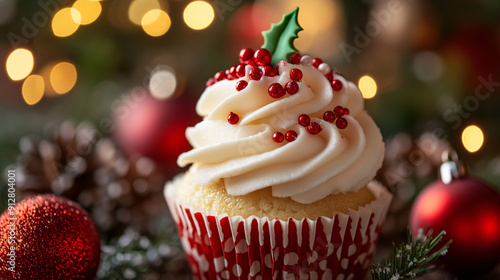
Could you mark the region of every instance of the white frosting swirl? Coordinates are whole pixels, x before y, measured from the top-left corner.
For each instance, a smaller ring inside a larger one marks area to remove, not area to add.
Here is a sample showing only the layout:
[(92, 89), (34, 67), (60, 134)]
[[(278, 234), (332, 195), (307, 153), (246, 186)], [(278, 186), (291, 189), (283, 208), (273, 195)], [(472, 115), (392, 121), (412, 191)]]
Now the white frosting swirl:
[[(181, 155), (178, 160), (180, 167), (192, 163), (196, 181), (202, 186), (223, 179), (227, 192), (231, 195), (243, 195), (262, 188), (271, 187), (273, 197), (290, 197), (299, 203), (311, 203), (325, 197), (330, 194), (358, 190), (369, 182), (380, 167), (383, 158), (384, 146), (379, 129), (364, 109), (364, 101), (360, 92), (356, 86), (339, 75), (334, 76), (344, 84), (340, 91), (334, 91), (329, 82), (320, 71), (312, 66), (298, 65), (280, 62), (278, 76), (272, 77), (263, 76), (259, 81), (250, 80), (248, 74), (250, 66), (246, 69), (247, 76), (238, 79), (219, 81), (205, 90), (197, 104), (197, 112), (205, 118), (194, 127), (187, 128), (186, 135), (194, 149)], [(275, 82), (285, 85), (290, 80), (289, 73), (292, 68), (299, 68), (303, 74), (302, 80), (298, 82), (299, 90), (294, 96), (288, 94), (278, 99), (272, 98), (268, 93), (268, 86)], [(340, 129), (333, 123), (326, 122), (322, 118), (324, 111), (332, 110), (338, 105), (349, 109), (349, 115), (344, 116), (348, 123), (347, 129)], [(300, 114), (308, 114), (313, 122), (319, 123), (323, 130), (314, 136), (297, 122)], [(295, 130), (298, 135), (296, 141), (277, 143), (273, 141), (272, 136), (275, 131), (284, 133), (289, 130)], [(228, 124), (227, 117), (230, 112), (238, 114), (241, 120), (235, 125)], [(239, 92), (235, 89), (238, 80), (248, 81), (247, 87)]]

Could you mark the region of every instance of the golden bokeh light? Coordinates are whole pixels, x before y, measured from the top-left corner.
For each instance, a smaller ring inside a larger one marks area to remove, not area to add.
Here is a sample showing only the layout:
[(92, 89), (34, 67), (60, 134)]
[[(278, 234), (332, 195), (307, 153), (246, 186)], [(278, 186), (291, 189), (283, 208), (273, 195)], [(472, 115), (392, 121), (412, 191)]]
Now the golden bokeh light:
[(210, 25), (214, 19), (214, 11), (211, 5), (204, 1), (194, 1), (187, 5), (184, 11), (183, 16), (185, 23), (191, 28), (195, 30), (200, 30), (204, 29)]
[(482, 146), (484, 142), (484, 135), (482, 131), (478, 126), (474, 125), (470, 125), (463, 130), (462, 135), (462, 143), (466, 150), (471, 153), (477, 152)]
[(33, 105), (39, 102), (43, 96), (44, 92), (45, 85), (44, 80), (41, 76), (37, 75), (31, 75), (23, 82), (22, 89), (22, 95), (25, 102), (29, 105)]
[(141, 21), (141, 25), (144, 31), (149, 35), (153, 37), (158, 37), (164, 35), (169, 29), (171, 25), (171, 21), (169, 15), (165, 12), (161, 10), (156, 9), (150, 11), (145, 14)]
[(50, 85), (55, 92), (59, 94), (64, 94), (71, 90), (74, 86), (77, 80), (77, 72), (75, 67), (73, 64), (66, 62), (60, 62), (53, 67), (50, 73)]
[(8, 75), (12, 80), (17, 81), (21, 80), (25, 78), (30, 74), (33, 69), (34, 65), (34, 58), (32, 53), (26, 49), (20, 48), (11, 52), (8, 57), (6, 63), (6, 70)]
[(375, 81), (371, 76), (366, 75), (362, 77), (361, 77), (358, 82), (358, 86), (363, 96), (363, 98), (368, 99), (372, 98), (376, 95), (377, 91), (377, 85)]
[(149, 11), (154, 10), (161, 10), (161, 6), (158, 0), (133, 0), (129, 7), (128, 12), (128, 16), (131, 22), (135, 23), (133, 24), (141, 25), (144, 17)]
[(81, 23), (81, 16), (79, 11), (73, 8), (63, 8), (55, 14), (52, 20), (52, 29), (55, 36), (62, 37), (66, 37), (71, 35), (76, 32)]
[(99, 16), (101, 14), (102, 8), (100, 2), (95, 0), (78, 0), (73, 4), (72, 8), (78, 11), (80, 15), (80, 19), (77, 17), (72, 19), (76, 22), (74, 23), (79, 23), (82, 25), (86, 25), (90, 24), (96, 20)]

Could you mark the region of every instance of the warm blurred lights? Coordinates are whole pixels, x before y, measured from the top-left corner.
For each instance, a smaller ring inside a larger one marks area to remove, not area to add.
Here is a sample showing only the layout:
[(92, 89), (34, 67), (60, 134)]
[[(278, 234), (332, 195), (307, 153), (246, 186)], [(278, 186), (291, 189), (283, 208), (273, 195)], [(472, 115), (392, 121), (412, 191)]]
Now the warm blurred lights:
[(170, 69), (164, 69), (154, 72), (151, 76), (149, 85), (150, 91), (152, 96), (158, 99), (166, 99), (172, 96), (176, 90), (177, 84), (175, 73)]
[(372, 98), (376, 95), (377, 91), (377, 85), (375, 81), (372, 77), (365, 75), (359, 79), (358, 86), (363, 96), (363, 98), (368, 99)]
[(478, 126), (474, 125), (470, 125), (463, 130), (462, 135), (462, 142), (465, 148), (468, 152), (473, 153), (477, 151), (482, 147), (484, 140), (484, 136), (482, 131)]
[(54, 91), (59, 94), (64, 94), (71, 90), (75, 84), (77, 80), (77, 72), (75, 67), (73, 64), (66, 62), (60, 62), (51, 69), (50, 76), (50, 84)]
[(171, 25), (171, 20), (167, 13), (161, 10), (156, 9), (150, 11), (145, 14), (141, 21), (141, 25), (144, 31), (149, 35), (153, 37), (158, 37), (164, 35), (169, 29)]
[(81, 25), (85, 25), (90, 24), (96, 20), (99, 16), (101, 14), (102, 8), (100, 2), (95, 0), (78, 0), (72, 5), (73, 9), (77, 10), (81, 16), (79, 20), (77, 16), (77, 18), (73, 18), (75, 22), (76, 23), (80, 23)]
[(214, 11), (211, 5), (204, 1), (194, 1), (187, 5), (184, 11), (183, 16), (185, 23), (191, 28), (195, 30), (200, 30), (205, 28), (209, 26), (212, 22), (214, 18)]
[(6, 69), (9, 76), (12, 80), (16, 81), (21, 80), (25, 78), (30, 74), (33, 69), (34, 63), (34, 58), (31, 52), (26, 49), (20, 48), (11, 52), (7, 59), (6, 64)]
[(131, 22), (135, 23), (133, 24), (141, 25), (143, 19), (148, 12), (152, 10), (161, 10), (161, 6), (158, 0), (133, 0), (130, 5), (128, 11), (128, 16)]
[(71, 35), (76, 32), (81, 23), (81, 16), (79, 11), (73, 8), (63, 8), (55, 14), (52, 20), (52, 29), (55, 36), (62, 37), (66, 37)]
[(44, 80), (41, 76), (37, 75), (30, 75), (24, 82), (22, 88), (22, 94), (23, 98), (28, 105), (33, 105), (39, 102), (43, 96), (44, 92), (45, 85)]

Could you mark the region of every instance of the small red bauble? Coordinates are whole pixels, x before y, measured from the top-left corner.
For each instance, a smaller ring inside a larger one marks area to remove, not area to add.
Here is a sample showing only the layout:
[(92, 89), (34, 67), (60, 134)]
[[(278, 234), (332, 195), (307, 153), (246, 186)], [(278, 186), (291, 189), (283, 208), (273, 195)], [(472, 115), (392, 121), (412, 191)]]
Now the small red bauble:
[(291, 68), (289, 75), (292, 80), (296, 81), (300, 81), (302, 79), (303, 75), (302, 71), (301, 70), (297, 68), (293, 68), (292, 70)]
[(330, 72), (325, 75), (325, 76), (329, 82), (332, 82), (333, 80), (333, 73), (331, 70)]
[(263, 75), (266, 76), (273, 77), (277, 75), (277, 69), (270, 65), (265, 65), (263, 68)]
[(272, 137), (275, 142), (279, 143), (283, 142), (285, 137), (284, 137), (283, 133), (279, 132), (275, 132)]
[(258, 49), (254, 54), (254, 60), (257, 65), (262, 66), (267, 65), (265, 64), (270, 64), (272, 59), (271, 53), (266, 49)]
[(344, 115), (349, 115), (350, 112), (349, 109), (345, 108), (344, 109)]
[(347, 127), (348, 123), (346, 119), (342, 117), (339, 117), (336, 121), (336, 126), (340, 129), (345, 129)]
[(269, 86), (268, 91), (269, 95), (274, 98), (280, 98), (285, 95), (285, 91), (281, 84), (277, 83), (274, 83)]
[(285, 86), (287, 92), (292, 95), (298, 92), (299, 88), (297, 82), (293, 81), (289, 81)]
[(291, 55), (289, 59), (290, 61), (290, 63), (295, 64), (300, 64), (301, 56), (299, 53), (295, 53)]
[(206, 85), (207, 87), (212, 86), (215, 82), (216, 81), (212, 78), (210, 78), (206, 83)]
[(240, 63), (246, 63), (253, 58), (254, 52), (252, 49), (249, 48), (245, 48), (241, 50), (239, 54), (239, 59)]
[[(24, 199), (13, 206), (12, 212), (8, 208), (0, 217), (0, 270), (0, 279), (21, 279), (26, 280), (37, 279), (94, 279), (100, 262), (101, 247), (99, 233), (94, 223), (86, 212), (76, 203), (65, 198), (49, 195), (41, 195)], [(7, 269), (14, 264), (14, 273)], [(14, 233), (14, 238), (9, 237)], [(15, 222), (11, 218), (16, 218)]]
[(240, 91), (246, 88), (248, 84), (248, 82), (244, 80), (241, 80), (237, 82), (236, 85), (236, 90), (239, 91)]
[(333, 123), (333, 121), (334, 121), (336, 117), (334, 112), (332, 111), (326, 111), (323, 115), (323, 119), (328, 122)]
[(322, 131), (322, 129), (320, 124), (316, 122), (311, 122), (307, 127), (308, 132), (314, 135), (315, 135)]
[(217, 82), (223, 80), (227, 78), (226, 73), (221, 71), (222, 72), (217, 72), (214, 77), (214, 80)]
[(298, 122), (300, 125), (305, 127), (309, 125), (310, 123), (310, 117), (306, 114), (301, 114), (298, 118)]
[(260, 80), (263, 74), (261, 69), (257, 67), (253, 67), (249, 72), (249, 77), (253, 80)]
[(238, 75), (236, 71), (236, 66), (232, 66), (231, 68), (230, 66), (229, 72), (233, 79), (234, 77), (234, 79), (238, 78)]
[(237, 124), (239, 121), (239, 117), (236, 113), (230, 112), (230, 113), (227, 118), (228, 122), (233, 125)]
[(245, 69), (246, 65), (244, 64), (240, 64), (236, 66), (236, 73), (238, 76), (239, 77), (244, 77), (246, 73), (245, 74)]
[(333, 89), (333, 90), (338, 91), (342, 89), (343, 85), (341, 81), (337, 80), (333, 80), (331, 83), (331, 85)]
[(341, 106), (337, 106), (334, 108), (334, 112), (337, 117), (343, 116), (345, 113), (345, 109)]
[(314, 58), (312, 62), (313, 62), (313, 66), (316, 68), (318, 68), (321, 63), (323, 63), (322, 59), (318, 58)]
[(293, 130), (290, 130), (285, 133), (285, 138), (288, 142), (292, 142), (296, 140), (298, 135), (297, 136), (297, 132)]

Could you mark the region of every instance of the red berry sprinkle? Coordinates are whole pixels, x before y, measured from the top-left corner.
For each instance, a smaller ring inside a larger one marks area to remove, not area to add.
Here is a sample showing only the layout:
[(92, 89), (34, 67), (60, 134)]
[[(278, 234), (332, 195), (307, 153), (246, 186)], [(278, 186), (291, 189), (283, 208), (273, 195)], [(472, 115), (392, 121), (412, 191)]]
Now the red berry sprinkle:
[(244, 77), (246, 73), (245, 74), (245, 69), (246, 65), (244, 64), (240, 64), (236, 66), (236, 74), (240, 77)]
[(221, 71), (222, 72), (217, 72), (214, 76), (214, 80), (217, 82), (227, 78), (226, 74), (225, 73)]
[(339, 117), (336, 122), (336, 126), (340, 129), (343, 129), (347, 127), (348, 123), (346, 119), (342, 117)]
[(258, 49), (254, 54), (254, 61), (255, 61), (257, 65), (261, 66), (272, 63), (271, 62), (271, 58), (272, 60), (271, 53), (266, 49)]
[(241, 50), (239, 54), (239, 59), (240, 63), (246, 63), (253, 58), (254, 52), (252, 49), (249, 48), (245, 48)]
[(330, 72), (325, 75), (325, 76), (329, 82), (332, 82), (333, 80), (333, 71), (330, 71)]
[(314, 135), (315, 135), (322, 131), (322, 129), (320, 124), (316, 122), (311, 122), (307, 127), (308, 132)]
[(263, 75), (266, 76), (273, 77), (277, 75), (277, 69), (270, 65), (265, 65), (263, 68)]
[(310, 117), (306, 114), (301, 114), (298, 118), (298, 122), (300, 125), (305, 127), (309, 125), (310, 123)]
[(344, 109), (342, 106), (337, 106), (334, 108), (334, 112), (337, 117), (340, 117), (344, 115), (345, 114), (345, 110)]
[(241, 80), (236, 83), (236, 87), (237, 91), (240, 91), (246, 88), (248, 84), (248, 82), (244, 80)]
[(274, 98), (279, 98), (283, 96), (286, 93), (284, 89), (281, 84), (277, 83), (274, 83), (269, 86), (268, 91), (269, 95)]
[(283, 134), (284, 133), (279, 132), (275, 132), (272, 137), (273, 137), (273, 140), (278, 143), (279, 143), (283, 142), (284, 138), (285, 138)]
[(253, 67), (249, 72), (249, 77), (253, 80), (260, 80), (263, 74), (261, 69), (257, 67)]
[(211, 78), (206, 82), (206, 86), (208, 87), (214, 84), (215, 82), (216, 81), (212, 78)]
[(288, 142), (292, 142), (296, 140), (297, 138), (297, 132), (293, 130), (290, 130), (285, 133), (285, 138)]
[(344, 115), (349, 115), (350, 111), (349, 113), (349, 109), (345, 108), (344, 109)]
[(232, 112), (231, 111), (227, 118), (228, 122), (233, 125), (237, 124), (239, 121), (239, 116), (236, 114)]
[(321, 63), (323, 63), (322, 59), (318, 58), (314, 58), (313, 61), (313, 66), (316, 68), (318, 68)]
[(295, 64), (300, 64), (301, 56), (299, 53), (295, 53), (291, 55), (289, 59), (290, 63)]
[(289, 75), (292, 80), (296, 81), (300, 81), (302, 79), (303, 75), (302, 71), (301, 70), (297, 68), (293, 68), (292, 70), (291, 68)]
[(289, 81), (285, 86), (287, 92), (292, 95), (298, 92), (299, 88), (297, 82), (293, 81)]
[(329, 110), (330, 111), (326, 111), (323, 115), (323, 119), (328, 122), (333, 123), (336, 117), (334, 112)]
[(343, 85), (341, 81), (337, 80), (333, 80), (331, 83), (332, 88), (336, 91), (338, 91), (342, 89)]

